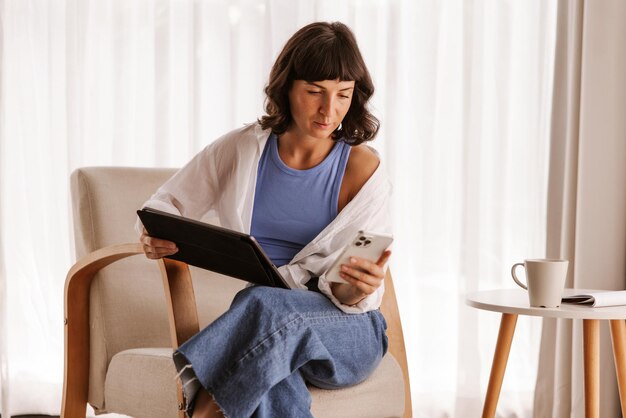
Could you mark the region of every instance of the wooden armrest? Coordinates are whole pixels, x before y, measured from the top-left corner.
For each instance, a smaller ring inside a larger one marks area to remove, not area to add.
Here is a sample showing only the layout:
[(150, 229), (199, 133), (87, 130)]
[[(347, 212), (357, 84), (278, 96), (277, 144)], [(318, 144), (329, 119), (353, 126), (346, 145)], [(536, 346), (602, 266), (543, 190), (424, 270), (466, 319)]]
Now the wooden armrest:
[(393, 281), (389, 268), (386, 273), (385, 286), (385, 291), (380, 309), (384, 316), (388, 325), (387, 333), (389, 346), (388, 350), (399, 364), (402, 370), (404, 377), (405, 403), (404, 418), (408, 418), (412, 417), (412, 408), (410, 384), (405, 344), (399, 311)]
[(170, 327), (170, 337), (173, 348), (177, 348), (194, 335), (199, 332), (199, 323), (197, 313), (197, 309), (192, 281), (187, 263), (169, 259), (159, 259), (159, 265), (161, 270), (167, 305)]
[[(95, 274), (103, 268), (121, 259), (144, 253), (141, 243), (129, 243), (110, 246), (95, 251), (76, 262), (69, 271), (65, 283), (64, 318), (65, 340), (65, 356), (63, 397), (61, 417), (85, 417), (88, 394), (90, 335), (89, 318), (90, 288)], [(195, 300), (189, 269), (185, 263), (161, 258), (158, 262), (162, 275), (170, 325), (170, 334), (173, 347), (177, 347), (199, 330)]]
[(89, 350), (90, 346), (89, 333), (89, 296), (91, 284), (95, 274), (103, 268), (121, 259), (134, 255), (143, 254), (141, 243), (133, 243), (110, 246), (97, 250), (76, 262), (69, 271), (65, 283), (64, 317), (65, 351), (64, 382), (62, 412), (62, 417), (85, 417), (88, 392), (89, 364)]

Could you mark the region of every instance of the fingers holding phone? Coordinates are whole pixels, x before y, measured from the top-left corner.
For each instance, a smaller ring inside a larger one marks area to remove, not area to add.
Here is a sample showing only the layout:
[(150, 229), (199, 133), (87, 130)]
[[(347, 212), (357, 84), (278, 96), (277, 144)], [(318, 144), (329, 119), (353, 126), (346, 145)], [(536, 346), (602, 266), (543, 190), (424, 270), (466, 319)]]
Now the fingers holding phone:
[[(353, 239), (344, 248), (326, 274), (326, 278), (329, 282), (346, 283), (349, 282), (340, 275), (343, 274), (354, 279), (361, 280), (361, 276), (366, 283), (370, 277), (384, 277), (384, 267), (391, 254), (389, 247), (393, 241), (392, 235), (373, 232), (359, 231)], [(347, 267), (342, 270), (342, 266)]]
[(359, 257), (353, 256), (348, 259), (349, 263), (340, 265), (339, 277), (344, 280), (349, 284), (355, 287), (362, 293), (366, 295), (370, 294), (380, 287), (385, 276), (385, 266), (391, 254), (391, 250), (385, 250), (376, 262)]

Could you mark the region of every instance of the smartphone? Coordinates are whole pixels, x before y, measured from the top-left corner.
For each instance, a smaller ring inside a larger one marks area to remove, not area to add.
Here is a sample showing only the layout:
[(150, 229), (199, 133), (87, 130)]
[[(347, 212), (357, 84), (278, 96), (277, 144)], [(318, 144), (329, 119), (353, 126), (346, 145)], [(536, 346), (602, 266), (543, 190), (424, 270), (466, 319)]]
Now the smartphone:
[(350, 257), (355, 256), (375, 262), (379, 259), (384, 251), (390, 246), (393, 241), (392, 235), (386, 234), (363, 231), (359, 231), (352, 241), (345, 247), (326, 274), (326, 279), (331, 282), (348, 283), (341, 278), (339, 274), (342, 264), (350, 264)]

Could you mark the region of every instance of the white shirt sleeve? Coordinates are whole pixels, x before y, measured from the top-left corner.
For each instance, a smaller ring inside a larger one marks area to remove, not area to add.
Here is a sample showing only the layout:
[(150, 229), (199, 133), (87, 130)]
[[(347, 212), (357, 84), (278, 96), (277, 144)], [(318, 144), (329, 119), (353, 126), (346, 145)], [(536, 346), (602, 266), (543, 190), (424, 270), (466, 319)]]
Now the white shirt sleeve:
[[(145, 202), (143, 206), (194, 219), (200, 219), (212, 209), (219, 189), (219, 179), (216, 168), (213, 143), (206, 147), (168, 180)], [(138, 217), (134, 228), (140, 235), (143, 230), (143, 225)]]

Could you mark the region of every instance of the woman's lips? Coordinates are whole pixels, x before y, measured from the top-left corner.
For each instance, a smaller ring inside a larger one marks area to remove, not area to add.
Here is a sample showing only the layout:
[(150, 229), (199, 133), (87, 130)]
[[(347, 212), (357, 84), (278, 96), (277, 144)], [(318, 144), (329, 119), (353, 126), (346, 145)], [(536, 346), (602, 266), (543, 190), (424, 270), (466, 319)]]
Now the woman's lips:
[(319, 127), (323, 129), (327, 129), (331, 127), (331, 124), (329, 123), (322, 123), (315, 121), (314, 120), (314, 124)]

